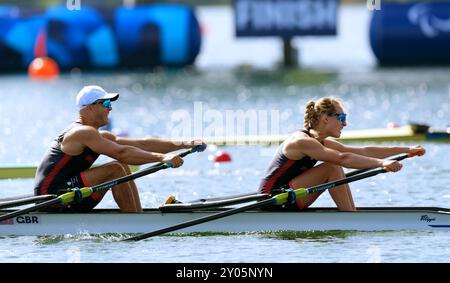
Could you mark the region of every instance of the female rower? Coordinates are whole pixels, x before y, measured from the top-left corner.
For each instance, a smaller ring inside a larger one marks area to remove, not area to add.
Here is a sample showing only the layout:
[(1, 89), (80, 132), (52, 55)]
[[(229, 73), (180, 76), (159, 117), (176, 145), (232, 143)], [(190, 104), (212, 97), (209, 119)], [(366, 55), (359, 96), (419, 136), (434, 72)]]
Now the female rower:
[[(425, 155), (425, 149), (420, 146), (412, 147), (377, 147), (373, 146), (363, 147), (351, 147), (340, 143), (332, 138), (339, 138), (342, 130), (346, 125), (346, 115), (342, 102), (332, 97), (325, 97), (315, 101), (309, 101), (306, 106), (304, 117), (304, 129), (294, 132), (280, 145), (259, 187), (259, 193), (271, 194), (275, 191), (285, 188), (305, 188), (345, 178), (343, 167), (359, 169), (384, 167), (393, 172), (401, 170), (402, 164), (397, 161), (383, 159), (397, 154), (408, 153), (418, 155)], [(328, 190), (339, 211), (352, 211), (356, 210), (348, 183)], [(297, 198), (293, 204), (287, 204), (283, 208), (302, 210), (308, 207), (319, 197), (322, 192), (318, 192), (301, 199)], [(320, 165), (315, 166), (318, 161), (323, 161)]]

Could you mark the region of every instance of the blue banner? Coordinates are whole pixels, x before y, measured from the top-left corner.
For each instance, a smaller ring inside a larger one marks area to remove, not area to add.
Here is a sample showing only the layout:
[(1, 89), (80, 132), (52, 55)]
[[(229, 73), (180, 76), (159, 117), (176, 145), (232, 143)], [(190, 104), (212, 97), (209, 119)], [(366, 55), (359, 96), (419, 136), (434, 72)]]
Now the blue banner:
[(339, 0), (234, 0), (233, 4), (235, 16), (236, 37), (259, 36), (274, 36), (287, 37), (311, 35), (336, 35), (337, 31), (337, 11)]
[(447, 0), (439, 1), (425, 1), (403, 2), (381, 1), (380, 9), (373, 12), (370, 27), (370, 44), (373, 51), (378, 60), (381, 65), (450, 65), (450, 2)]

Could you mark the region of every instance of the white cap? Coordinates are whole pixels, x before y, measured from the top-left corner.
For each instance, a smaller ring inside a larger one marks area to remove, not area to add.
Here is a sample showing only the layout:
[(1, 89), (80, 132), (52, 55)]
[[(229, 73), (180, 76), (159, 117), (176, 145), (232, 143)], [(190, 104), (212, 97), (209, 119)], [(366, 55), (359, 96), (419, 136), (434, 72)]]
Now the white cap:
[(85, 86), (81, 89), (77, 95), (76, 100), (76, 104), (79, 110), (93, 103), (98, 100), (103, 99), (108, 99), (112, 101), (114, 101), (118, 99), (119, 95), (118, 93), (107, 93), (104, 89), (99, 86), (93, 85), (88, 85), (90, 86)]

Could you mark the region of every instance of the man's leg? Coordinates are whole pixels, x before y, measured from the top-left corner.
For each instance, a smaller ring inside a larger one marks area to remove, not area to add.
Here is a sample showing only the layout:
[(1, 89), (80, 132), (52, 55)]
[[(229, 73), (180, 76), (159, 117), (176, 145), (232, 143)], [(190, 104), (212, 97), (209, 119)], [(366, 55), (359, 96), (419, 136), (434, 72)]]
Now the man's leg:
[[(93, 186), (119, 178), (128, 175), (130, 171), (129, 169), (127, 170), (124, 165), (116, 161), (93, 168), (89, 169), (83, 172), (86, 181), (89, 186)], [(140, 201), (137, 189), (133, 181), (128, 182), (124, 183), (114, 186), (112, 189), (113, 196), (121, 211), (122, 212), (142, 212)], [(102, 195), (98, 195), (98, 197), (102, 197)]]
[[(126, 183), (129, 184), (131, 191), (133, 195), (133, 198), (135, 202), (135, 207), (140, 211), (142, 211), (141, 203), (139, 193), (136, 185), (134, 181), (133, 180)], [(121, 163), (125, 170), (127, 175), (133, 174), (132, 173), (130, 168), (127, 164)]]

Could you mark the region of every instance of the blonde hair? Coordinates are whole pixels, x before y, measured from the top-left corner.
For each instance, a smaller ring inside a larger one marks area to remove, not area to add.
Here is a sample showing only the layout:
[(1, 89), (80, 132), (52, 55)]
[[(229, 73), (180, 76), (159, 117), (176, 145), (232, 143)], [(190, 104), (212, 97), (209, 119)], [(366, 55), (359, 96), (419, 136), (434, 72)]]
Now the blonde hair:
[(309, 131), (310, 129), (314, 129), (318, 126), (320, 117), (323, 114), (328, 113), (332, 113), (336, 111), (336, 106), (341, 106), (344, 104), (338, 99), (330, 96), (328, 97), (323, 97), (316, 101), (311, 101), (313, 100), (308, 101), (305, 107), (304, 122), (304, 128)]

